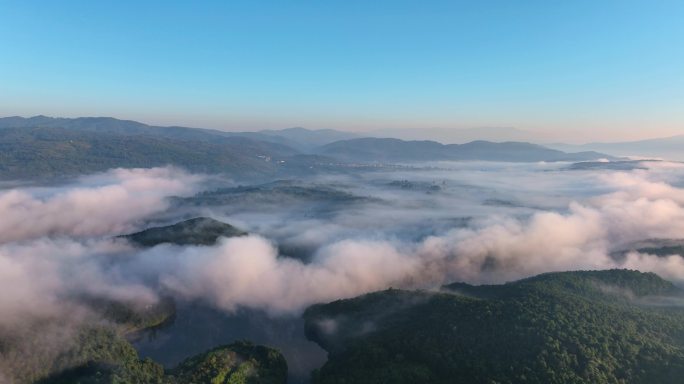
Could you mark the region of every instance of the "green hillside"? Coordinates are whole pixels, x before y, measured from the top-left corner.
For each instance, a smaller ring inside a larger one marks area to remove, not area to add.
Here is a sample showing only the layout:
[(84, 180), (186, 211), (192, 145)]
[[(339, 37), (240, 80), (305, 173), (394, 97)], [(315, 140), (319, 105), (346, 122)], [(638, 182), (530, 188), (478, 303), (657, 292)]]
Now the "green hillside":
[(231, 225), (210, 218), (202, 217), (198, 217), (167, 226), (149, 228), (137, 233), (121, 236), (138, 245), (146, 247), (151, 247), (159, 244), (166, 243), (181, 245), (211, 245), (215, 244), (219, 237), (233, 237), (246, 235), (247, 233)]
[(547, 274), (503, 285), (479, 286), (452, 284), (437, 292), (390, 290), (311, 307), (305, 313), (307, 336), (330, 352), (329, 361), (313, 375), (314, 383), (643, 383), (680, 383), (684, 374), (684, 309), (676, 305), (682, 304), (682, 290), (653, 274), (622, 270), (590, 272), (570, 272)]
[(173, 320), (176, 311), (175, 302), (169, 297), (161, 298), (157, 303), (144, 305), (93, 296), (81, 296), (71, 298), (89, 311), (89, 315), (83, 316), (83, 311), (74, 312), (73, 319), (63, 318), (29, 319), (20, 326), (8, 329), (0, 328), (0, 382), (12, 384), (32, 383), (55, 373), (63, 373), (68, 377), (90, 371), (113, 370), (112, 372), (135, 371), (156, 372), (159, 366), (149, 361), (140, 361), (134, 348), (125, 338), (145, 329), (154, 328)]
[(266, 384), (274, 384), (285, 383), (287, 378), (287, 365), (283, 356), (276, 350), (261, 346), (256, 346), (247, 342), (237, 342), (226, 346), (220, 347), (186, 360), (170, 372), (169, 383), (206, 383), (245, 384), (253, 383)]
[(301, 129), (257, 132), (230, 132), (180, 127), (155, 127), (132, 121), (109, 118), (82, 118), (70, 119), (37, 116), (27, 119), (16, 117), (0, 118), (0, 180), (73, 176), (102, 171), (113, 168), (149, 167), (173, 165), (197, 172), (230, 174), (233, 178), (258, 179), (282, 175), (301, 175), (324, 171), (346, 171), (365, 163), (466, 160), (529, 162), (546, 161), (586, 161), (612, 157), (594, 152), (568, 153), (529, 143), (506, 142), (500, 143), (477, 141), (459, 145), (455, 144), (445, 145), (430, 141), (406, 141), (395, 139), (365, 138), (334, 131), (313, 131)]
[(104, 132), (76, 131), (62, 128), (50, 127), (28, 128), (0, 128), (0, 178), (4, 179), (74, 175), (102, 171), (117, 167), (150, 167), (172, 165), (183, 167), (193, 171), (206, 172), (229, 172), (237, 176), (244, 175), (271, 175), (279, 169), (276, 159), (296, 154), (296, 151), (281, 145), (239, 137), (217, 137), (213, 141), (171, 138), (148, 135), (128, 135)]
[(113, 333), (102, 329), (94, 329), (82, 334), (77, 348), (72, 352), (73, 356), (65, 356), (72, 361), (85, 360), (82, 364), (65, 369), (37, 383), (42, 384), (206, 384), (285, 384), (287, 376), (287, 365), (284, 358), (277, 350), (244, 342), (239, 342), (217, 348), (186, 360), (173, 370), (165, 371), (162, 366), (149, 359), (140, 360), (134, 348), (127, 342)]

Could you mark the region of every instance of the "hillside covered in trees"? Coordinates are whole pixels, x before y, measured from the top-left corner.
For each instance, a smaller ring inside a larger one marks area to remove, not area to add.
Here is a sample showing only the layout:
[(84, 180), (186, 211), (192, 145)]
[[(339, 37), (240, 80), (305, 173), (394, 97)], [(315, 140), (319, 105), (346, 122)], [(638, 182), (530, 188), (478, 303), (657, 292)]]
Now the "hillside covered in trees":
[(310, 174), (316, 171), (342, 171), (355, 164), (453, 160), (511, 161), (518, 162), (557, 161), (585, 161), (612, 157), (594, 152), (568, 153), (528, 143), (507, 142), (499, 143), (480, 141), (459, 145), (454, 144), (446, 145), (430, 141), (405, 141), (397, 139), (359, 138), (352, 134), (337, 131), (296, 129), (255, 132), (229, 132), (207, 129), (179, 127), (156, 127), (133, 121), (102, 117), (88, 117), (71, 119), (40, 116), (26, 118), (16, 117), (0, 118), (0, 180), (74, 176), (120, 167), (152, 167), (170, 165), (181, 167), (196, 172), (229, 174), (233, 177), (245, 179)]
[(446, 286), (439, 292), (388, 290), (359, 297), (311, 307), (305, 313), (307, 336), (329, 351), (329, 361), (313, 375), (313, 383), (662, 383), (679, 383), (684, 375), (684, 311), (681, 290), (654, 274), (623, 270), (552, 273), (502, 285), (478, 286), (458, 283)]
[(246, 235), (247, 233), (229, 224), (205, 217), (197, 217), (173, 224), (168, 226), (148, 228), (142, 231), (127, 235), (120, 236), (126, 239), (137, 245), (145, 247), (151, 247), (159, 244), (168, 243), (179, 245), (214, 245), (220, 237), (233, 237)]
[[(171, 319), (174, 314), (173, 303), (165, 302), (145, 313), (134, 311), (119, 303), (107, 305), (100, 303), (92, 308), (110, 321), (86, 322), (72, 328), (73, 334), (63, 337), (59, 335), (44, 335), (38, 339), (29, 334), (0, 337), (0, 356), (3, 360), (0, 368), (12, 368), (2, 372), (11, 376), (0, 377), (1, 383), (78, 384), (153, 384), (216, 383), (244, 384), (251, 383), (274, 384), (285, 383), (287, 378), (287, 364), (280, 352), (274, 349), (245, 342), (237, 342), (220, 346), (187, 359), (172, 369), (166, 369), (160, 364), (148, 358), (141, 359), (129, 340), (135, 332), (158, 326), (160, 319)], [(16, 346), (24, 345), (30, 339), (32, 344), (28, 349), (33, 352), (28, 354)]]

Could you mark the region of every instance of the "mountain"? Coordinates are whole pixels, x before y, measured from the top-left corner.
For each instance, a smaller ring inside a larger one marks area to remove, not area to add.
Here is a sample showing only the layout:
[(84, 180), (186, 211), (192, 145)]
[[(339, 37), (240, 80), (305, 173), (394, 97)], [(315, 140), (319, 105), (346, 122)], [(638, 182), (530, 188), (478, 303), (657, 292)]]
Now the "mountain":
[(462, 129), (454, 128), (448, 128), (384, 129), (368, 132), (367, 136), (378, 137), (387, 137), (396, 138), (404, 140), (416, 140), (425, 139), (434, 140), (443, 143), (464, 143), (481, 140), (492, 141), (497, 142), (510, 141), (536, 142), (545, 137), (543, 133), (530, 131), (509, 127), (482, 127), (478, 128), (466, 128)]
[[(236, 178), (252, 178), (267, 177), (282, 173), (294, 175), (308, 174), (324, 169), (332, 172), (339, 167), (333, 159), (302, 153), (311, 147), (305, 136), (312, 134), (311, 142), (320, 143), (342, 137), (349, 137), (345, 133), (331, 130), (311, 131), (303, 129), (289, 129), (268, 134), (256, 132), (228, 132), (208, 129), (179, 127), (156, 127), (133, 121), (104, 117), (60, 118), (36, 116), (31, 118), (15, 117), (0, 118), (0, 179), (70, 176), (101, 171), (116, 167), (147, 167), (173, 165), (199, 172), (216, 173), (227, 173)], [(284, 136), (298, 137), (302, 142), (296, 142)]]
[(120, 236), (138, 245), (145, 247), (152, 247), (159, 244), (166, 243), (181, 245), (214, 245), (220, 237), (234, 237), (247, 235), (247, 233), (228, 224), (206, 217), (199, 217), (180, 222), (172, 225), (160, 227), (152, 227), (136, 233)]
[(337, 141), (358, 138), (357, 134), (329, 129), (312, 130), (299, 127), (277, 130), (264, 130), (257, 132), (260, 134), (284, 139), (291, 143), (297, 143), (298, 147), (304, 150), (308, 150)]
[(439, 143), (432, 141), (405, 141), (397, 139), (383, 138), (361, 138), (348, 140), (339, 141), (319, 147), (315, 151), (316, 153), (347, 161), (366, 162), (366, 161), (377, 162), (420, 161), (425, 161), (445, 158), (445, 146)]
[(28, 118), (15, 116), (11, 117), (0, 118), (0, 129), (5, 128), (59, 128), (82, 132), (98, 132), (110, 134), (129, 135), (140, 135), (160, 137), (177, 140), (212, 141), (222, 138), (244, 138), (292, 147), (298, 150), (306, 149), (338, 140), (351, 138), (356, 136), (344, 132), (329, 130), (309, 130), (302, 128), (295, 128), (257, 132), (233, 132), (202, 128), (194, 128), (175, 126), (162, 127), (149, 125), (131, 120), (124, 120), (108, 117), (57, 118), (44, 116), (36, 116)]
[(425, 161), (454, 160), (474, 160), (524, 162), (549, 161), (578, 161), (593, 160), (612, 157), (604, 154), (593, 152), (567, 153), (534, 144), (518, 142), (509, 142), (497, 143), (485, 141), (475, 141), (464, 144), (450, 144), (446, 145), (433, 141), (409, 141), (387, 138), (360, 138), (348, 140), (339, 141), (319, 147), (315, 151), (316, 153), (346, 161), (359, 162), (402, 162)]
[(216, 137), (211, 140), (180, 139), (154, 135), (111, 133), (107, 130), (77, 130), (53, 127), (0, 128), (0, 179), (75, 175), (100, 171), (116, 167), (148, 167), (174, 165), (201, 172), (224, 172), (236, 175), (262, 175), (276, 173), (279, 168), (278, 160), (299, 153), (292, 148), (279, 144), (238, 137)]
[(445, 145), (432, 141), (404, 141), (397, 139), (359, 138), (334, 141), (312, 149), (312, 145), (354, 135), (332, 130), (310, 130), (295, 128), (278, 131), (248, 132), (228, 132), (206, 129), (178, 127), (155, 127), (133, 121), (102, 117), (87, 117), (71, 119), (37, 116), (30, 118), (14, 117), (0, 118), (0, 179), (73, 176), (101, 171), (117, 167), (149, 167), (171, 165), (182, 167), (194, 172), (225, 173), (236, 179), (262, 179), (282, 175), (300, 175), (318, 172), (332, 172), (352, 170), (359, 163), (429, 161), (440, 160), (531, 161), (583, 161), (611, 157), (593, 152), (567, 153), (528, 143), (512, 142), (496, 143), (482, 141)]
[(680, 383), (684, 373), (684, 291), (654, 274), (623, 270), (552, 273), (501, 285), (477, 286), (460, 283), (445, 286), (440, 292), (389, 290), (311, 307), (304, 314), (307, 336), (329, 352), (329, 361), (313, 375), (313, 383), (531, 383)]
[(85, 132), (98, 132), (110, 134), (129, 135), (140, 135), (162, 137), (173, 139), (204, 141), (212, 141), (218, 138), (235, 137), (246, 137), (256, 140), (271, 139), (270, 137), (253, 132), (237, 133), (210, 129), (181, 127), (176, 126), (166, 127), (152, 126), (135, 121), (118, 119), (110, 117), (57, 118), (44, 116), (37, 116), (26, 118), (14, 116), (12, 117), (0, 118), (0, 129), (5, 128), (60, 128), (72, 131)]
[(107, 131), (111, 133), (117, 133), (140, 134), (150, 127), (145, 124), (129, 120), (122, 120), (109, 117), (90, 117), (68, 118), (57, 118), (40, 115), (27, 118), (16, 116), (0, 118), (0, 128), (18, 128), (41, 127), (64, 128), (80, 130), (103, 131)]
[(665, 158), (671, 160), (684, 161), (684, 153), (681, 148), (684, 148), (684, 135), (670, 137), (645, 140), (625, 142), (591, 143), (579, 145), (559, 144), (551, 144), (548, 146), (561, 150), (573, 150), (571, 151), (583, 150), (604, 151), (615, 155), (624, 156)]

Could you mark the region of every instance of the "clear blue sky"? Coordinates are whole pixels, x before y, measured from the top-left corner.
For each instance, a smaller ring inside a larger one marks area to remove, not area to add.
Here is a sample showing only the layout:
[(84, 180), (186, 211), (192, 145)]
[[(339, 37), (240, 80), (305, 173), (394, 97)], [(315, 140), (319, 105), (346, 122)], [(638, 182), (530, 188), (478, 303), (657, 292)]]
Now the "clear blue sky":
[(548, 132), (559, 137), (578, 134), (591, 138), (619, 134), (624, 138), (684, 133), (684, 1), (577, 0), (367, 1), (62, 1), (0, 0), (0, 115), (113, 116), (160, 124), (176, 124), (234, 129), (278, 128), (291, 126), (322, 127), (355, 130), (432, 127), (455, 128), (504, 126)]

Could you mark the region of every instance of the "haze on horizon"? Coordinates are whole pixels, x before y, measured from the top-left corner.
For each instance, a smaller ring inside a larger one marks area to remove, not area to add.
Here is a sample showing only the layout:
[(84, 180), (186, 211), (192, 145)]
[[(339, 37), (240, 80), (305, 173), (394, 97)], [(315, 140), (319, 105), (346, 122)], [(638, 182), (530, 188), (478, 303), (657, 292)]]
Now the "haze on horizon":
[(110, 4), (79, 1), (52, 3), (33, 1), (1, 1), (0, 9), (0, 116), (41, 114), (61, 117), (110, 116), (160, 125), (177, 125), (235, 130), (254, 130), (297, 126), (371, 132), (424, 129), (426, 139), (438, 131), (487, 127), (510, 127), (531, 132), (544, 142), (622, 141), (684, 134), (684, 47), (680, 44), (684, 36), (684, 3), (672, 0), (652, 2), (642, 1), (500, 2), (432, 2), (428, 5), (405, 1), (353, 2), (236, 2), (204, 1), (201, 5), (122, 1)]

